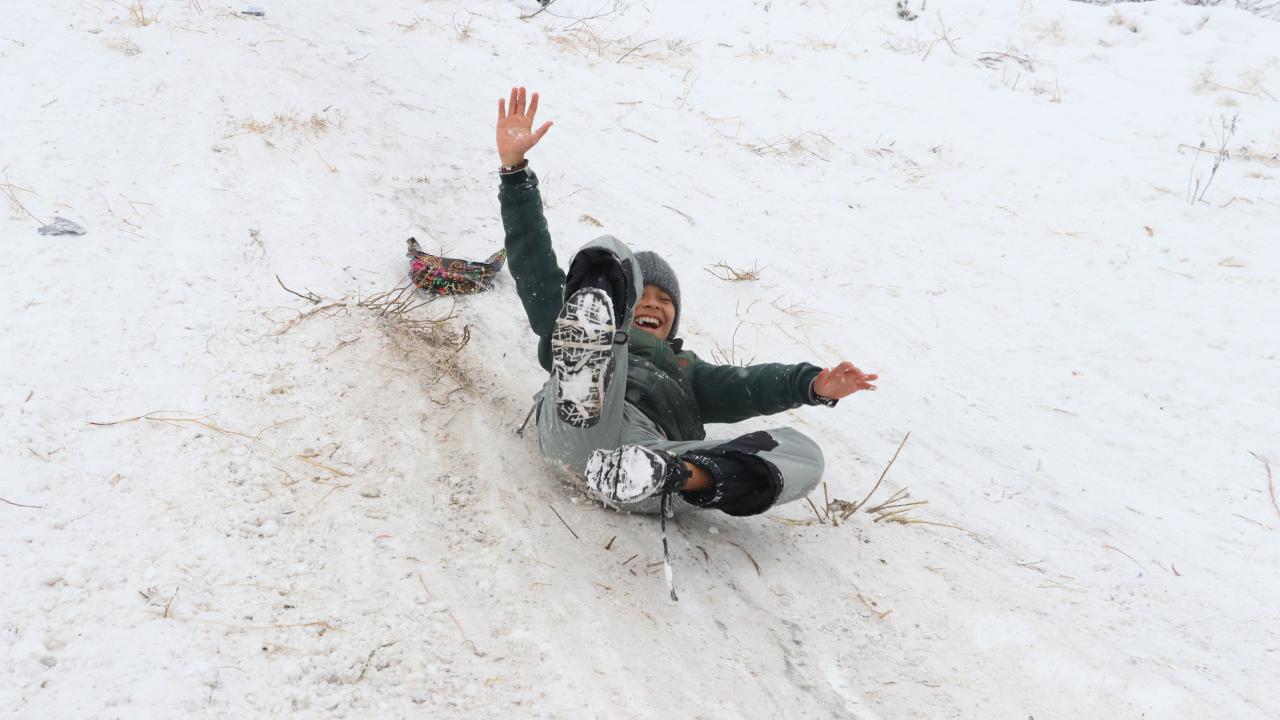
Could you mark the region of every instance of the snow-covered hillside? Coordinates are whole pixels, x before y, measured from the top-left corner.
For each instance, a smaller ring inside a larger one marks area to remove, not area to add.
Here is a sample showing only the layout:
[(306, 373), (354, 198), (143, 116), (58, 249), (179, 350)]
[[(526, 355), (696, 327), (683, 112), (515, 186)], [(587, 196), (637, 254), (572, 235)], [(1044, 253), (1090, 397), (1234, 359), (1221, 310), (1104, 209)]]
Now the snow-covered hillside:
[[(891, 0), (728, 3), (558, 0), (548, 8), (507, 0), (265, 2), (260, 17), (212, 0), (6, 3), (0, 29), (0, 717), (371, 717), (1274, 718), (1280, 716), (1280, 439), (1280, 24), (1240, 10), (1162, 0), (1105, 7), (1063, 0), (910, 0), (903, 18)], [(406, 237), (456, 256), (483, 258), (502, 245), (493, 132), (497, 101), (515, 83), (537, 90), (554, 128), (532, 153), (560, 258), (601, 232), (664, 255), (681, 273), (686, 344), (720, 361), (851, 361), (881, 376), (880, 391), (743, 425), (796, 425), (826, 449), (826, 493), (748, 520), (703, 512), (669, 525), (679, 603), (666, 599), (657, 519), (605, 511), (543, 466), (533, 439), (514, 435), (543, 376), (509, 275), (488, 293), (395, 314), (367, 300), (403, 281)], [(866, 511), (903, 491), (927, 503), (890, 518)], [(85, 236), (40, 235), (55, 215), (85, 226)], [(907, 433), (898, 458), (867, 504), (841, 521), (842, 509), (866, 497)], [(760, 278), (729, 283), (717, 262)]]

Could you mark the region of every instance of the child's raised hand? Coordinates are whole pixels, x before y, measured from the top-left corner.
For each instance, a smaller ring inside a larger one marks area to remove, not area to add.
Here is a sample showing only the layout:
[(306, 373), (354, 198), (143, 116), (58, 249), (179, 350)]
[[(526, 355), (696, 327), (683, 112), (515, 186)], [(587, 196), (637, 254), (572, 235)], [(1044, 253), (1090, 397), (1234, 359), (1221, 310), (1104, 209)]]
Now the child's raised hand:
[(846, 360), (835, 367), (823, 369), (813, 383), (813, 391), (818, 395), (835, 400), (841, 399), (861, 390), (869, 390), (873, 391), (877, 389), (873, 382), (878, 380), (878, 374), (866, 374)]
[(508, 104), (503, 98), (499, 100), (499, 113), (496, 130), (497, 149), (503, 166), (513, 166), (523, 161), (527, 152), (540, 141), (554, 123), (547, 121), (534, 132), (532, 126), (539, 102), (539, 94), (533, 93), (526, 110), (526, 89), (522, 87), (512, 87)]

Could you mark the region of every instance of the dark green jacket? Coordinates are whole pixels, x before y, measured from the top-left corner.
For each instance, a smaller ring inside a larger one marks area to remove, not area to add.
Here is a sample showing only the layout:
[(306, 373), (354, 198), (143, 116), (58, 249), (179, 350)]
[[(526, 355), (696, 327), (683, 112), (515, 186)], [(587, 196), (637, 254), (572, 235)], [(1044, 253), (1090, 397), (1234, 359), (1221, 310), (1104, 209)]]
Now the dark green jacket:
[[(820, 402), (811, 394), (811, 386), (821, 369), (811, 364), (763, 364), (748, 366), (715, 365), (702, 361), (693, 352), (684, 350), (680, 339), (664, 341), (647, 332), (630, 328), (626, 398), (659, 426), (670, 440), (700, 440), (706, 437), (703, 423), (730, 423)], [(502, 175), (499, 194), (509, 268), (533, 331), (539, 336), (538, 359), (544, 369), (551, 369), (550, 336), (562, 302), (565, 274), (557, 262), (543, 210), (536, 175), (530, 170)]]

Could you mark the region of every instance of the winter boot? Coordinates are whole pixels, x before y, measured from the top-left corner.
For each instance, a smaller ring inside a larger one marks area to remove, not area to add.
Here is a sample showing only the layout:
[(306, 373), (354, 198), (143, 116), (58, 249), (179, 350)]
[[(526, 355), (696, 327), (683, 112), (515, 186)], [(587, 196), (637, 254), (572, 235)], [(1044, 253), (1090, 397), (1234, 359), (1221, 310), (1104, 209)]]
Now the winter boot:
[(690, 476), (690, 471), (674, 454), (659, 450), (654, 450), (638, 445), (625, 445), (619, 448), (607, 450), (601, 448), (592, 452), (587, 464), (585, 474), (589, 490), (600, 499), (608, 503), (630, 503), (662, 494), (667, 495), (679, 489)]
[(598, 422), (602, 411), (606, 392), (614, 370), (615, 316), (609, 294), (600, 289), (589, 287), (577, 291), (565, 301), (556, 320), (551, 340), (553, 371), (556, 382), (556, 404), (559, 419), (576, 428), (591, 428)]
[(556, 397), (557, 413), (561, 421), (576, 428), (590, 428), (596, 425), (602, 412), (606, 393), (615, 369), (614, 345), (627, 343), (630, 337), (624, 327), (635, 299), (631, 262), (621, 262), (610, 250), (599, 248), (585, 248), (574, 257), (566, 278), (564, 303), (556, 320), (551, 339), (552, 367), (557, 383)]

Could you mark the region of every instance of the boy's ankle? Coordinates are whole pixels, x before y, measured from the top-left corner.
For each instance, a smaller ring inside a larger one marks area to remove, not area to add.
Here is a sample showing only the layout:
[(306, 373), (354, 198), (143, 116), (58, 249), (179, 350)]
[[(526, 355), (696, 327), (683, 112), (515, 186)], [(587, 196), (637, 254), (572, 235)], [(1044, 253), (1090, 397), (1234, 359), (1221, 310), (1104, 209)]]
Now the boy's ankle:
[(690, 476), (679, 490), (683, 492), (704, 492), (714, 490), (714, 477), (708, 469), (686, 459), (682, 459), (683, 463), (690, 473)]

